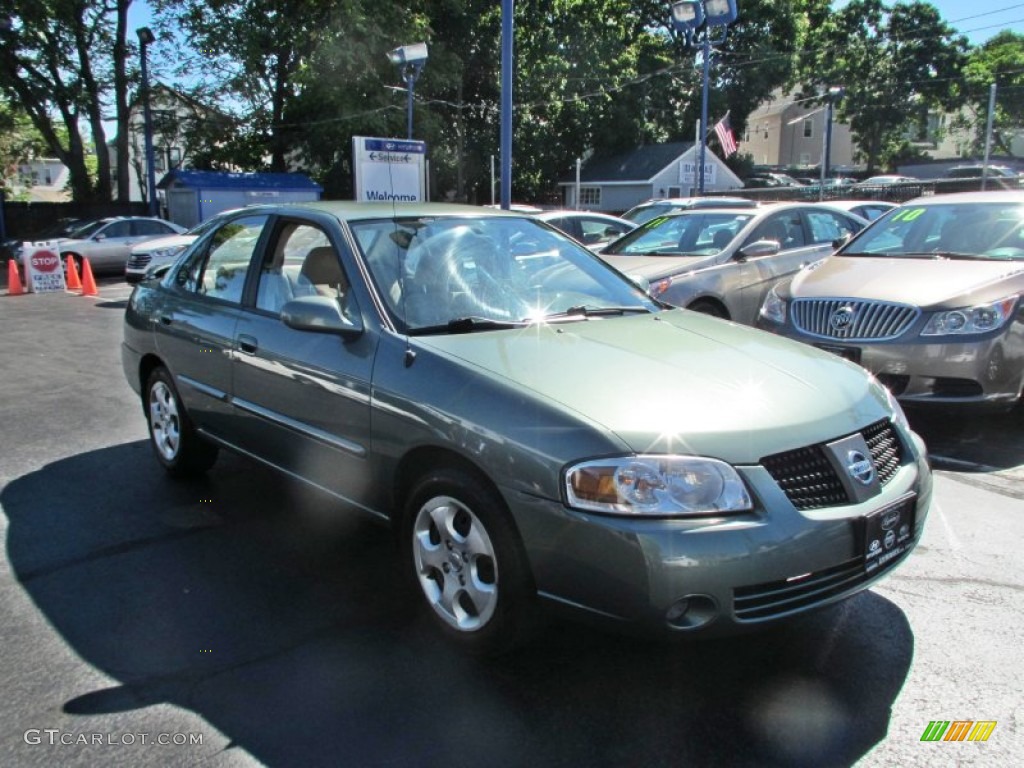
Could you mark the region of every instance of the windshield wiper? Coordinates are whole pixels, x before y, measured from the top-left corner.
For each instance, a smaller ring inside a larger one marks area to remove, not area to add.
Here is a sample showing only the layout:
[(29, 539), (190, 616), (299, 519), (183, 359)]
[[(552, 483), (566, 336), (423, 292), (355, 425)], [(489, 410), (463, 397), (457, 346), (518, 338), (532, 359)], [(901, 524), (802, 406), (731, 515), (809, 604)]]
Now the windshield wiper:
[(486, 330), (506, 329), (523, 327), (527, 323), (520, 321), (505, 321), (473, 316), (454, 318), (443, 324), (410, 329), (408, 335), (425, 335), (437, 333), (448, 333), (452, 334), (465, 333)]
[(608, 316), (618, 316), (630, 313), (649, 313), (650, 311), (647, 307), (639, 306), (614, 306), (596, 307), (584, 305), (575, 305), (563, 311), (544, 315), (544, 321), (571, 318), (584, 318)]
[(899, 257), (924, 257), (939, 260), (988, 260), (988, 257), (979, 254), (948, 251), (943, 251), (924, 252), (910, 252), (894, 254), (889, 255)]

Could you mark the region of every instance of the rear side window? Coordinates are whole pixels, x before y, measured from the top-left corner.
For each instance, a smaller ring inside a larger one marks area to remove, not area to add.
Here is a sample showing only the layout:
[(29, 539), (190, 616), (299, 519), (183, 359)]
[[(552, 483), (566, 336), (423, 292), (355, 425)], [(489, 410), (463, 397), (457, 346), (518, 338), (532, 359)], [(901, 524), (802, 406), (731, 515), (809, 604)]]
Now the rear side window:
[(267, 220), (265, 215), (236, 218), (226, 223), (211, 237), (206, 247), (196, 251), (188, 262), (177, 273), (176, 282), (184, 290), (237, 304), (241, 302), (245, 279), (251, 260)]

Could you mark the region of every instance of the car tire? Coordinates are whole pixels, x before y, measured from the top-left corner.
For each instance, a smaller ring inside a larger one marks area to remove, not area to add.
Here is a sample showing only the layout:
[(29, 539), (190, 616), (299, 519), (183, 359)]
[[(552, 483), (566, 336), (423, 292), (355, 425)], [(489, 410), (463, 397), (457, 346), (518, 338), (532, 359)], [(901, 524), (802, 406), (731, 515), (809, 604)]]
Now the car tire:
[(698, 300), (689, 305), (686, 309), (719, 318), (729, 320), (728, 312), (721, 305), (714, 301), (710, 301), (706, 300)]
[(158, 460), (170, 475), (182, 477), (194, 476), (206, 472), (217, 460), (218, 448), (200, 437), (192, 424), (177, 392), (170, 374), (163, 366), (154, 369), (147, 380), (144, 403), (151, 444)]
[(497, 493), (474, 474), (455, 468), (439, 468), (424, 474), (414, 486), (406, 502), (399, 531), (402, 553), (417, 593), (422, 599), (433, 624), (453, 643), (473, 655), (493, 656), (505, 653), (525, 642), (535, 629), (535, 591), (525, 553), (507, 509)]

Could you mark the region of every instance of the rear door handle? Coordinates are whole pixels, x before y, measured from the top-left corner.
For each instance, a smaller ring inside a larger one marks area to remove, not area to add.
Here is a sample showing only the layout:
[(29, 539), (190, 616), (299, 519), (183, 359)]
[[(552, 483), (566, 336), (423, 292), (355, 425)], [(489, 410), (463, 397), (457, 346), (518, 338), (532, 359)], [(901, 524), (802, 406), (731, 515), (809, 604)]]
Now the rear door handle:
[(237, 339), (238, 346), (241, 351), (248, 354), (255, 354), (258, 348), (258, 341), (255, 337), (245, 334), (240, 334)]

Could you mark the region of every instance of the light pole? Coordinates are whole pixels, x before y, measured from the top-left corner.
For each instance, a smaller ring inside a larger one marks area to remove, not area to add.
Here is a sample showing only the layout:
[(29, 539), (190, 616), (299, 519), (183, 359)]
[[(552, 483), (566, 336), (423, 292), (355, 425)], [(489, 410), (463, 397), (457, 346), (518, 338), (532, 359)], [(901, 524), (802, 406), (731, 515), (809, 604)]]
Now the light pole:
[(681, 0), (671, 5), (672, 21), (676, 29), (684, 33), (688, 48), (699, 38), (702, 45), (702, 94), (699, 161), (698, 174), (698, 194), (703, 196), (705, 189), (705, 164), (708, 128), (708, 107), (711, 48), (713, 44), (719, 44), (725, 40), (728, 25), (734, 22), (738, 16), (737, 0)]
[(833, 86), (828, 89), (826, 110), (825, 127), (823, 138), (823, 148), (821, 164), (819, 200), (823, 200), (825, 184), (829, 174), (831, 144), (834, 104), (844, 94), (844, 88), (840, 86)]
[(412, 141), (413, 135), (413, 97), (415, 81), (420, 75), (428, 57), (428, 50), (425, 42), (401, 46), (390, 51), (387, 55), (391, 63), (399, 67), (402, 76), (406, 84), (408, 96), (407, 138)]
[(136, 30), (140, 45), (140, 57), (142, 88), (142, 96), (144, 115), (144, 146), (147, 181), (147, 190), (148, 208), (150, 215), (157, 216), (153, 138), (149, 83), (147, 63), (148, 55), (148, 46), (156, 41), (152, 31), (147, 27), (141, 27)]

